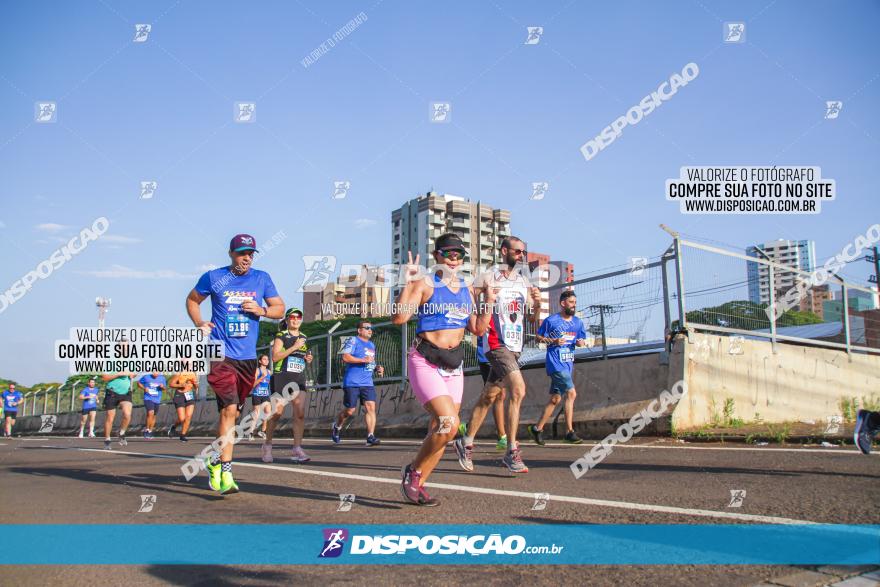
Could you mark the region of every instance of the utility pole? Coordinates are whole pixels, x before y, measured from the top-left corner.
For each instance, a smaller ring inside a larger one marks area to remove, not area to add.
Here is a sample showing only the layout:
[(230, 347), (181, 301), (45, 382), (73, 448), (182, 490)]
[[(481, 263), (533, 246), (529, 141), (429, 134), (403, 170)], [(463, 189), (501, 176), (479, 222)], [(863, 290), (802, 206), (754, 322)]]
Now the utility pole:
[(874, 268), (874, 275), (869, 277), (869, 282), (876, 284), (878, 290), (877, 299), (875, 302), (875, 306), (880, 307), (880, 253), (877, 246), (872, 247), (873, 256), (866, 255), (865, 259), (869, 262), (873, 262)]

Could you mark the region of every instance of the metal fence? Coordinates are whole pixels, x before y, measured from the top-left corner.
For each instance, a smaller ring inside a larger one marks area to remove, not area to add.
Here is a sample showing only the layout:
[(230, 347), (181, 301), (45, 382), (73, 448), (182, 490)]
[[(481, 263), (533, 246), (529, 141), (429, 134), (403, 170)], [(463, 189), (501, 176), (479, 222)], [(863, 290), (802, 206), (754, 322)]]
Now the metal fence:
[[(562, 290), (572, 289), (577, 296), (577, 312), (587, 327), (588, 348), (576, 350), (575, 357), (601, 357), (663, 348), (670, 332), (687, 329), (770, 340), (775, 352), (777, 343), (805, 344), (856, 352), (880, 352), (880, 310), (860, 311), (850, 307), (851, 292), (873, 295), (877, 292), (864, 285), (847, 282), (835, 276), (830, 279), (828, 292), (841, 294), (826, 308), (812, 297), (805, 303), (812, 304), (812, 315), (791, 311), (772, 321), (765, 311), (799, 279), (810, 279), (810, 274), (772, 261), (682, 239), (673, 232), (673, 243), (663, 254), (639, 264), (547, 287), (550, 307), (543, 309), (545, 315), (558, 312), (558, 299)], [(345, 369), (341, 351), (348, 337), (356, 336), (356, 328), (308, 338), (313, 360), (306, 368), (307, 390), (323, 390), (340, 387)], [(384, 366), (384, 374), (375, 383), (403, 382), (406, 378), (406, 353), (415, 336), (415, 320), (401, 327), (386, 321), (374, 323), (372, 340), (376, 347), (377, 364)], [(77, 386), (71, 388), (53, 387), (24, 394), (23, 415), (55, 414), (78, 410)], [(543, 363), (543, 345), (535, 344), (536, 325), (526, 322), (522, 364)], [(465, 334), (465, 374), (478, 370), (474, 335)], [(214, 394), (202, 379), (201, 400), (213, 399)], [(270, 354), (269, 347), (260, 347), (257, 352)]]
[[(843, 349), (849, 354), (854, 352), (873, 353), (880, 352), (880, 309), (861, 310), (853, 306), (858, 291), (865, 301), (878, 293), (866, 285), (849, 282), (836, 275), (821, 276), (824, 270), (811, 274), (769, 259), (730, 251), (676, 237), (673, 245), (676, 261), (675, 287), (671, 298), (677, 306), (678, 319), (672, 326), (756, 339), (770, 340), (775, 353), (779, 342)], [(781, 315), (767, 314), (774, 303), (783, 305), (786, 298), (797, 302)], [(790, 292), (801, 282), (810, 286), (801, 288), (803, 295), (793, 296)], [(826, 283), (819, 283), (820, 276)]]

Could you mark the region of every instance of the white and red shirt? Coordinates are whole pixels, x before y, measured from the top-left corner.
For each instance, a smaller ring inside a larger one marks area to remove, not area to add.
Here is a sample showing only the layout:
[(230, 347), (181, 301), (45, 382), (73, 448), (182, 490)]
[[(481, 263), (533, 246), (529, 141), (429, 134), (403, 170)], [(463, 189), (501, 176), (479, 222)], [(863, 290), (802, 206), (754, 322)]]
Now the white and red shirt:
[(493, 275), (493, 287), (499, 288), (488, 330), (483, 337), (484, 349), (493, 350), (505, 347), (512, 352), (522, 352), (525, 332), (525, 314), (529, 288), (529, 284), (525, 277), (519, 272), (512, 272), (506, 276), (499, 271), (495, 271)]

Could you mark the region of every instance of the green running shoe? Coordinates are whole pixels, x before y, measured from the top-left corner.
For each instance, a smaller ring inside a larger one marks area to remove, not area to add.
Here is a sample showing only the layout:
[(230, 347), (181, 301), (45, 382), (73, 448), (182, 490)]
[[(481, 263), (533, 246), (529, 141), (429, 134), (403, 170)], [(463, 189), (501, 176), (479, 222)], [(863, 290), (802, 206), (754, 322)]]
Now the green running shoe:
[(458, 431), (460, 435), (460, 436), (464, 437), (466, 435), (467, 431), (467, 425), (463, 422), (459, 424)]
[(239, 492), (239, 487), (235, 482), (233, 478), (232, 473), (227, 471), (221, 473), (220, 484), (220, 491), (223, 495), (236, 493)]
[(221, 484), (221, 476), (222, 466), (219, 462), (215, 464), (211, 463), (212, 456), (207, 456), (204, 461), (206, 469), (209, 475), (209, 487), (215, 491), (219, 491)]
[(506, 452), (508, 445), (507, 435), (504, 435), (497, 440), (496, 445), (496, 450)]

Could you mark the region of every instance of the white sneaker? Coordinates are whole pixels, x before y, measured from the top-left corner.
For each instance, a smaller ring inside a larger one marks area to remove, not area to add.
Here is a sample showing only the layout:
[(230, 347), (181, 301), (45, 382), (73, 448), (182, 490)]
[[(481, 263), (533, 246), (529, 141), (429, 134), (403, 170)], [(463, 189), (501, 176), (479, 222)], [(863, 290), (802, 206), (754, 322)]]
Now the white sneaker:
[(95, 438), (96, 436), (93, 431), (90, 431), (90, 433), (88, 435), (89, 438)]
[(301, 447), (297, 446), (292, 448), (291, 459), (294, 463), (306, 463), (310, 461), (310, 458)]
[(264, 443), (261, 448), (261, 458), (262, 462), (267, 463), (273, 463), (272, 449), (272, 445)]
[(78, 438), (84, 438), (84, 435), (83, 430), (80, 430), (78, 436)]

